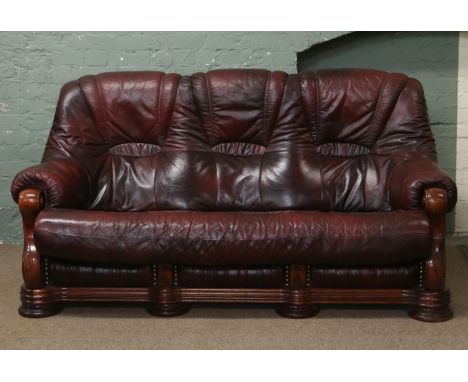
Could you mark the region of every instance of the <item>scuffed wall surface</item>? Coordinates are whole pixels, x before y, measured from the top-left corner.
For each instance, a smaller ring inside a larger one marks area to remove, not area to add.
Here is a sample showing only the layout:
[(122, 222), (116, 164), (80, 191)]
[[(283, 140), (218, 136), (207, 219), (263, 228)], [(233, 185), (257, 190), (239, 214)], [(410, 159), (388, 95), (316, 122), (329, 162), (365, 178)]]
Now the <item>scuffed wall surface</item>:
[(0, 244), (18, 242), (21, 238), (21, 224), (17, 207), (11, 199), (9, 190), (12, 178), (20, 170), (36, 163), (40, 160), (51, 124), (60, 87), (66, 82), (86, 74), (122, 70), (158, 70), (185, 74), (219, 68), (254, 67), (296, 72), (296, 53), (320, 42), (335, 38), (345, 32), (95, 32), (73, 33), (45, 32), (38, 33), (26, 32), (0, 32)]

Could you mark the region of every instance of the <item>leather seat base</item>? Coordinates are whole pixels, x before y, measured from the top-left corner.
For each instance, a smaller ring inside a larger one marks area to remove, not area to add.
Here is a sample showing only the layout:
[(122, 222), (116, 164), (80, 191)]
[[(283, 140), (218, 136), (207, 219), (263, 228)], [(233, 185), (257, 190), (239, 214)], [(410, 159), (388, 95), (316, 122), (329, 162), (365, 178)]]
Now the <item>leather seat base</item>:
[(405, 264), (427, 258), (430, 251), (430, 228), (427, 216), (423, 211), (401, 211), (364, 213), (300, 211), (250, 212), (229, 211), (222, 212), (166, 211), (130, 212), (106, 212), (50, 208), (41, 211), (34, 227), (35, 243), (40, 254), (66, 260), (118, 264), (173, 264), (222, 266), (231, 265), (278, 265), (295, 263), (328, 266), (361, 266)]

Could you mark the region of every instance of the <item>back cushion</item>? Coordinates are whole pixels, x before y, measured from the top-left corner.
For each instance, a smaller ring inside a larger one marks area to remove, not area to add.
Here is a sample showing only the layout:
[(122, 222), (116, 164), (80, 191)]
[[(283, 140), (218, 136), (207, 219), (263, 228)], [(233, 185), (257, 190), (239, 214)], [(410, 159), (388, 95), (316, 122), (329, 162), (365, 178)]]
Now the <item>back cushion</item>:
[(370, 70), (339, 70), (301, 73), (297, 75), (261, 70), (218, 70), (189, 76), (151, 72), (106, 73), (95, 76), (87, 76), (65, 85), (61, 93), (54, 122), (44, 156), (44, 160), (67, 157), (80, 158), (94, 180), (94, 197), (89, 207), (93, 209), (127, 211), (182, 209), (205, 210), (269, 210), (290, 209), (379, 211), (389, 209), (386, 180), (396, 164), (414, 154), (435, 158), (435, 146), (429, 126), (423, 92), (420, 83), (403, 75)]

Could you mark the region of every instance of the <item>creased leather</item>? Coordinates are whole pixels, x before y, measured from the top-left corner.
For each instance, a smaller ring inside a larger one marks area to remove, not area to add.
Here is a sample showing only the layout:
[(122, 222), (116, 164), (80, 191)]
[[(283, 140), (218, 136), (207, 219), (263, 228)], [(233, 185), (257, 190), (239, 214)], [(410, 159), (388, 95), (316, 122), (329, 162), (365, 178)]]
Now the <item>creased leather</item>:
[[(101, 164), (93, 177), (92, 192), (89, 205), (91, 209), (113, 211), (190, 210), (236, 210), (265, 211), (291, 209), (333, 211), (386, 211), (397, 208), (390, 203), (388, 182), (395, 166), (400, 165), (400, 158), (410, 155), (436, 159), (435, 146), (428, 119), (423, 90), (419, 82), (404, 75), (373, 70), (355, 69), (327, 70), (294, 74), (249, 69), (229, 70), (225, 69), (185, 76), (157, 72), (135, 72), (105, 73), (94, 76), (86, 76), (65, 85), (61, 92), (53, 125), (44, 155), (44, 160), (70, 157), (82, 161), (91, 157), (99, 159)], [(88, 172), (97, 166), (88, 166)]]
[(210, 212), (186, 211), (116, 212), (86, 211), (47, 208), (41, 211), (34, 226), (35, 243), (40, 253), (62, 259), (121, 264), (150, 264), (159, 263), (205, 265), (246, 265), (299, 263), (312, 264), (340, 264), (367, 265), (397, 264), (427, 258), (430, 246), (430, 228), (428, 218), (423, 211), (399, 211), (375, 213), (293, 211), (263, 212)]
[(73, 159), (57, 159), (27, 168), (16, 175), (12, 183), (11, 192), (14, 200), (17, 202), (21, 191), (27, 188), (38, 188), (42, 190), (45, 204), (49, 207), (84, 208), (86, 207), (91, 195), (91, 181), (90, 176), (85, 167), (79, 160)]
[(400, 164), (394, 169), (389, 180), (389, 186), (390, 202), (393, 208), (400, 209), (413, 209), (422, 208), (423, 196), (425, 190), (432, 187), (441, 188), (447, 191), (447, 208), (449, 212), (454, 208), (457, 198), (457, 188), (455, 182), (443, 171), (439, 167), (437, 163), (430, 159), (418, 157), (414, 158), (411, 157), (402, 159)]
[[(264, 70), (240, 69), (236, 70), (218, 70), (186, 76), (155, 71), (107, 73), (82, 77), (63, 86), (41, 165), (22, 171), (12, 183), (12, 196), (17, 201), (20, 190), (29, 187), (41, 187), (48, 204), (39, 215), (34, 228), (35, 242), (40, 254), (71, 263), (55, 270), (62, 275), (83, 274), (82, 282), (87, 283), (98, 268), (120, 269), (140, 265), (170, 263), (201, 268), (187, 271), (185, 275), (202, 273), (214, 283), (237, 285), (239, 279), (250, 285), (257, 271), (294, 262), (314, 265), (316, 281), (338, 283), (337, 276), (348, 285), (380, 286), (365, 281), (375, 276), (384, 286), (403, 279), (413, 280), (413, 270), (401, 270), (409, 264), (428, 258), (430, 243), (429, 219), (422, 209), (422, 194), (426, 187), (441, 187), (447, 190), (450, 210), (456, 203), (456, 185), (438, 166), (434, 139), (431, 132), (423, 90), (418, 81), (405, 75), (374, 70), (342, 69), (291, 74)], [(120, 280), (134, 277), (121, 271), (102, 270), (102, 275), (114, 272)], [(265, 275), (276, 283), (277, 271)], [(213, 266), (222, 268), (215, 270), (199, 270)]]

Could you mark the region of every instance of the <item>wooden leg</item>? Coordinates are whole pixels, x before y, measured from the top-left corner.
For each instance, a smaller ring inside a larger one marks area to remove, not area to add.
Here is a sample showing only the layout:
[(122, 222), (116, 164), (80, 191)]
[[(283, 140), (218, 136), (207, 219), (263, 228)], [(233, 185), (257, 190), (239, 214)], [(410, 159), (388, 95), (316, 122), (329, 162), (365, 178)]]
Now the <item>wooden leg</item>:
[(284, 317), (297, 319), (304, 318), (308, 318), (314, 316), (319, 313), (320, 310), (317, 304), (307, 304), (303, 305), (293, 304), (285, 304), (283, 305), (279, 305), (276, 309), (276, 313)]
[(22, 259), (22, 268), (24, 285), (21, 289), (21, 305), (19, 308), (19, 314), (25, 317), (37, 318), (42, 317), (47, 317), (56, 314), (62, 310), (61, 304), (55, 303), (52, 294), (47, 288), (47, 274), (44, 274), (41, 264), (41, 258), (35, 246), (33, 234), (33, 227), (37, 216), (42, 208), (43, 204), (41, 200), (41, 190), (32, 188), (21, 191), (19, 198), (19, 207), (23, 221), (23, 227), (24, 243)]
[(55, 302), (52, 294), (49, 289), (27, 289), (23, 286), (21, 289), (21, 305), (18, 311), (21, 316), (31, 318), (40, 318), (52, 316), (60, 312), (63, 308), (62, 304)]
[(191, 309), (191, 304), (183, 303), (177, 301), (174, 295), (174, 290), (177, 286), (177, 267), (165, 264), (156, 266), (156, 273), (155, 277), (156, 285), (152, 299), (154, 301), (147, 308), (148, 313), (156, 316), (165, 317), (170, 317), (184, 314)]
[(453, 313), (450, 307), (450, 294), (448, 291), (442, 292), (426, 292), (422, 291), (418, 302), (408, 308), (408, 312), (409, 316), (417, 320), (427, 322), (441, 322), (449, 320), (453, 317)]
[(446, 260), (445, 249), (445, 217), (447, 210), (447, 197), (445, 189), (431, 188), (426, 190), (424, 198), (425, 208), (429, 218), (431, 227), (431, 253), (429, 258), (425, 263), (422, 282), (422, 289), (421, 296), (418, 303), (409, 307), (408, 312), (411, 317), (418, 320), (428, 322), (439, 322), (446, 321), (452, 318), (453, 313), (450, 307), (450, 293), (445, 288)]
[(306, 318), (311, 317), (319, 313), (320, 310), (317, 304), (307, 304), (302, 302), (298, 299), (294, 298), (295, 296), (294, 290), (300, 290), (309, 287), (309, 275), (307, 266), (303, 265), (293, 264), (293, 265), (285, 267), (285, 285), (291, 289), (291, 303), (279, 305), (276, 309), (276, 312), (280, 315), (289, 318)]
[(23, 229), (24, 243), (22, 261), (22, 268), (24, 283), (26, 288), (33, 289), (43, 288), (45, 285), (41, 267), (40, 257), (34, 242), (33, 231), (33, 227), (37, 216), (42, 208), (41, 197), (41, 191), (38, 189), (26, 189), (20, 192), (18, 203), (23, 222)]

